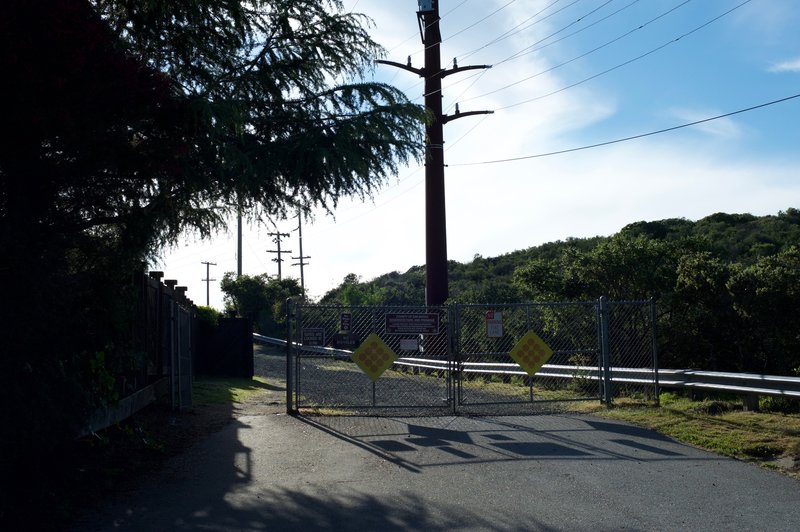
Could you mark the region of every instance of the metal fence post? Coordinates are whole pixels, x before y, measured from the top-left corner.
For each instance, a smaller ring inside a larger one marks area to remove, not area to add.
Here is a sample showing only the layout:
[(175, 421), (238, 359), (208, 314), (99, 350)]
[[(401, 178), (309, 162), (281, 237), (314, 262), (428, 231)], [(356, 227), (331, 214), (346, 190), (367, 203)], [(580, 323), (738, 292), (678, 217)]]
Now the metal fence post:
[(448, 399), (451, 403), (453, 415), (457, 413), (456, 385), (460, 380), (459, 355), (460, 325), (459, 308), (457, 304), (446, 308), (448, 316), (448, 321), (450, 325), (448, 329), (448, 364), (449, 368), (448, 377)]
[(652, 347), (654, 382), (655, 401), (656, 405), (660, 405), (659, 367), (657, 341), (657, 311), (655, 299), (651, 297), (650, 301), (651, 321)]
[(179, 342), (178, 333), (178, 320), (174, 291), (170, 300), (171, 312), (171, 367), (173, 384), (172, 393), (173, 409), (180, 409), (179, 393), (180, 391), (179, 374), (178, 359)]
[(286, 352), (286, 408), (287, 414), (295, 413), (293, 401), (293, 372), (292, 367), (293, 363), (291, 353), (292, 355), (292, 322), (293, 318), (292, 314), (292, 299), (290, 298), (286, 300), (286, 321), (287, 333)]
[(602, 296), (599, 301), (600, 307), (601, 356), (603, 367), (603, 376), (604, 400), (607, 407), (611, 407), (613, 393), (612, 392), (611, 366), (610, 357), (611, 359), (609, 336), (609, 309), (606, 297)]
[(177, 310), (175, 318), (175, 338), (176, 352), (175, 350), (177, 393), (177, 406), (178, 410), (183, 410), (183, 402), (182, 361), (183, 352), (182, 335), (181, 310), (173, 299), (173, 308)]

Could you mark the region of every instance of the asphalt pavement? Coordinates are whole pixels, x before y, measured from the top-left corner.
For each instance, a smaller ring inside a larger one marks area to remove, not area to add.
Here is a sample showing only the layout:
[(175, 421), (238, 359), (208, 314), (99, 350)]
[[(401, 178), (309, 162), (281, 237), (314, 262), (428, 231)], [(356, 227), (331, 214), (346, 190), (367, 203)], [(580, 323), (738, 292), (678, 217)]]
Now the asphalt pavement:
[(241, 531), (324, 530), (338, 531), (445, 530), (800, 530), (800, 483), (780, 474), (683, 445), (656, 433), (619, 422), (578, 415), (547, 415), (483, 418), (459, 417), (297, 417), (273, 413), (239, 416), (232, 424), (169, 462), (162, 471), (83, 518), (74, 530), (180, 530)]

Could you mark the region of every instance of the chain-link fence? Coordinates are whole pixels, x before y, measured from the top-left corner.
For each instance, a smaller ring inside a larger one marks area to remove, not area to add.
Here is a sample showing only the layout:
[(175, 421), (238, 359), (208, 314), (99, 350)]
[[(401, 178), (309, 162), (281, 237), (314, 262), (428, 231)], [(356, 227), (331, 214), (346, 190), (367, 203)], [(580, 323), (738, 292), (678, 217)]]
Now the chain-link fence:
[[(516, 305), (462, 305), (454, 308), (458, 332), (455, 353), (459, 375), (456, 388), (458, 405), (461, 410), (473, 412), (492, 410), (519, 410), (520, 405), (526, 404), (550, 410), (564, 408), (563, 402), (600, 399), (600, 381), (597, 377), (600, 366), (600, 352), (597, 305), (593, 302), (585, 303), (547, 303)], [(514, 356), (515, 351), (531, 333), (552, 353), (541, 368), (534, 360), (527, 364)]]
[(608, 391), (609, 397), (641, 398), (658, 401), (658, 385), (656, 332), (656, 309), (654, 301), (609, 301), (601, 300), (600, 305), (607, 313), (608, 343), (607, 347), (610, 375), (608, 380), (610, 387)]
[(289, 408), (332, 412), (382, 411), (395, 413), (422, 410), (432, 413), (511, 413), (564, 410), (577, 401), (611, 401), (622, 394), (648, 400), (657, 397), (654, 309), (653, 302), (607, 302), (603, 299), (589, 302), (500, 305), (458, 305), (447, 307), (351, 307), (290, 304)]
[(451, 408), (452, 384), (448, 311), (444, 308), (422, 307), (350, 307), (303, 305), (295, 307), (292, 331), (294, 346), (290, 367), (293, 371), (294, 395), (293, 400), (297, 408), (312, 408), (323, 411), (363, 411), (367, 409), (380, 409), (387, 412), (435, 409), (446, 411)]

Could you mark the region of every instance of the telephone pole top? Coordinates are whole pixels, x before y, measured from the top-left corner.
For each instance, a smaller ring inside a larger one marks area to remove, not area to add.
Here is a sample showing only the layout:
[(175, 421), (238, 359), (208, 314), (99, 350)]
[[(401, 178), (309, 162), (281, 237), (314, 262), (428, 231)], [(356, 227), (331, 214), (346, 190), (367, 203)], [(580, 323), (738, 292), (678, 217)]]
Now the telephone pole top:
[(431, 306), (443, 305), (449, 296), (448, 285), (445, 198), (443, 125), (450, 121), (467, 116), (492, 113), (492, 111), (481, 111), (461, 112), (457, 110), (453, 116), (444, 115), (442, 108), (442, 79), (449, 75), (469, 70), (491, 68), (487, 65), (459, 67), (455, 63), (452, 69), (442, 69), (440, 56), (441, 34), (439, 24), (439, 0), (418, 0), (419, 10), (417, 14), (422, 42), (425, 48), (425, 66), (421, 68), (412, 68), (410, 57), (407, 64), (381, 60), (378, 63), (394, 66), (413, 73), (425, 79), (425, 105), (433, 118), (426, 128), (426, 209), (426, 305)]
[(280, 281), (282, 278), (282, 272), (281, 265), (283, 261), (282, 254), (291, 253), (291, 250), (281, 250), (281, 242), (282, 238), (291, 236), (287, 233), (281, 233), (268, 233), (268, 235), (274, 237), (272, 242), (276, 242), (277, 250), (267, 250), (268, 253), (276, 253), (277, 257), (271, 260), (278, 263), (278, 280)]
[(216, 281), (216, 279), (211, 279), (209, 274), (210, 272), (210, 266), (216, 266), (216, 263), (208, 262), (209, 261), (204, 261), (200, 263), (206, 265), (206, 278), (201, 280), (207, 283), (206, 297), (206, 306), (210, 306), (210, 291), (209, 289), (211, 281)]
[(305, 300), (304, 270), (304, 266), (310, 264), (304, 260), (312, 257), (303, 255), (302, 223), (302, 212), (298, 212), (298, 223), (299, 245), (299, 257), (292, 257), (293, 260), (298, 260), (300, 261), (292, 264), (294, 266), (300, 266), (300, 277), (302, 294)]

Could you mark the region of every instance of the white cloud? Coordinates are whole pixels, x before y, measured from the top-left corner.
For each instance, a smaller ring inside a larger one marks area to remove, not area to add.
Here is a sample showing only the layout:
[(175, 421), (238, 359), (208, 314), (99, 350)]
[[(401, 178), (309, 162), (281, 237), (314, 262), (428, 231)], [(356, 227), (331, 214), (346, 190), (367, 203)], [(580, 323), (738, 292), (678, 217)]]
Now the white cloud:
[[(785, 142), (783, 128), (761, 128), (743, 117), (720, 119), (677, 132), (564, 155), (500, 164), (461, 166), (457, 164), (514, 157), (568, 148), (659, 128), (648, 121), (654, 108), (669, 108), (657, 119), (666, 119), (667, 126), (696, 121), (720, 114), (717, 92), (726, 89), (712, 86), (713, 98), (692, 100), (712, 103), (687, 106), (679, 100), (654, 100), (633, 124), (625, 124), (623, 111), (631, 110), (625, 91), (609, 82), (559, 92), (547, 98), (482, 117), (464, 117), (445, 126), (448, 247), (449, 258), (469, 262), (475, 253), (493, 256), (559, 239), (613, 234), (631, 222), (678, 217), (698, 219), (716, 212), (749, 212), (756, 215), (774, 214), (800, 197), (797, 151), (777, 149), (766, 155), (748, 140), (766, 140), (774, 130), (776, 141)], [(424, 170), (404, 169), (372, 202), (343, 201), (333, 220), (320, 214), (315, 223), (304, 227), (304, 254), (312, 256), (306, 269), (306, 285), (312, 295), (320, 296), (352, 271), (368, 279), (393, 270), (402, 271), (425, 262)], [(452, 104), (458, 99), (461, 111), (495, 109), (554, 92), (574, 79), (561, 68), (485, 97), (481, 95), (552, 67), (558, 58), (551, 47), (547, 53), (532, 54), (489, 70), (477, 80), (468, 71), (445, 78), (445, 113), (453, 114)], [(358, 6), (376, 19), (375, 35), (388, 47), (388, 59), (403, 63), (413, 53), (414, 66), (421, 67), (421, 48), (413, 2), (400, 12), (386, 0), (361, 0)], [(230, 233), (209, 246), (185, 248), (166, 261), (167, 274), (190, 286), (191, 297), (205, 302), (204, 261), (218, 262), (211, 275), (219, 280), (223, 272), (235, 269), (235, 246)], [(443, 43), (442, 61), (449, 62), (452, 55), (475, 49), (550, 4), (544, 0), (521, 0), (482, 24), (480, 35), (469, 31)], [(551, 32), (545, 22), (458, 62), (461, 66), (501, 60)], [(779, 31), (790, 25), (792, 0), (771, 3), (773, 10), (754, 3), (747, 13), (760, 16), (754, 29), (742, 10), (741, 28), (759, 34), (785, 35)], [(266, 229), (245, 232), (244, 273), (277, 273)], [(507, 1), (486, 1), (492, 8), (456, 9), (445, 21), (451, 35)], [(420, 78), (398, 69), (378, 67), (377, 76), (408, 90), (412, 98), (423, 93)], [(799, 72), (799, 58), (772, 65), (773, 72)], [(283, 275), (299, 276), (299, 269), (284, 262)], [(297, 232), (293, 232), (286, 248), (298, 252)], [(288, 233), (296, 227), (293, 220), (277, 228)], [(221, 301), (217, 283), (212, 283), (212, 298)], [(610, 120), (619, 111), (620, 121)]]
[(735, 11), (733, 18), (738, 31), (744, 36), (749, 35), (757, 38), (760, 45), (771, 46), (781, 46), (797, 35), (797, 25), (800, 20), (800, 15), (795, 0), (774, 0), (769, 2), (752, 2)]
[[(713, 137), (729, 140), (741, 137), (743, 133), (742, 128), (732, 118), (722, 118), (692, 126), (692, 128), (705, 133)], [(722, 114), (719, 110), (702, 109), (673, 108), (667, 111), (669, 115), (683, 123), (691, 123), (707, 119)]]
[(775, 73), (794, 72), (800, 72), (800, 57), (795, 59), (789, 60), (773, 64), (767, 71)]

